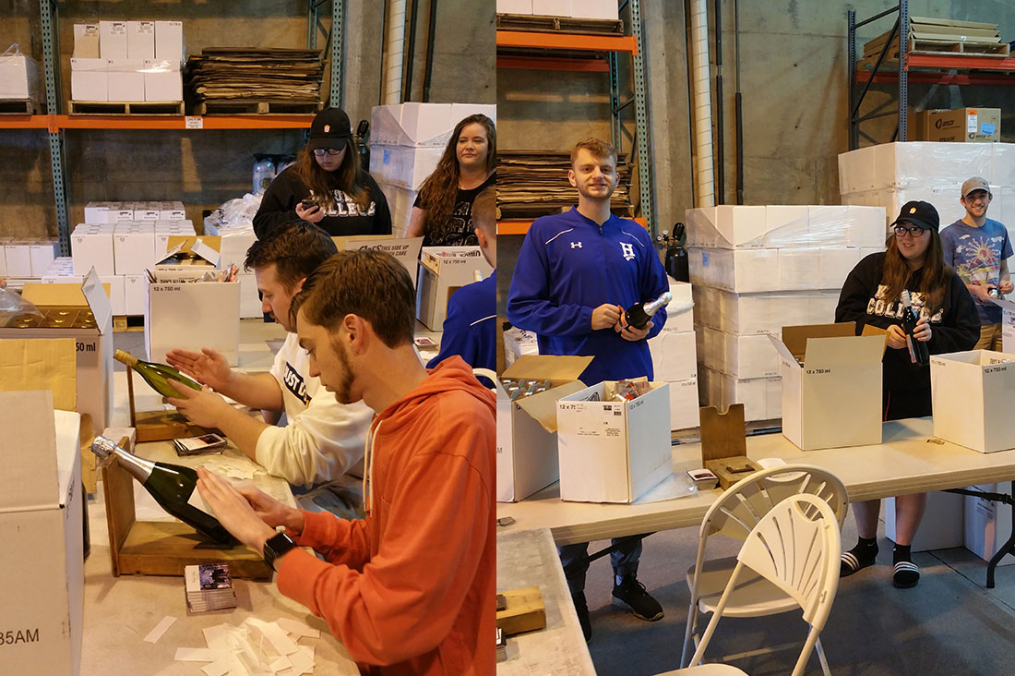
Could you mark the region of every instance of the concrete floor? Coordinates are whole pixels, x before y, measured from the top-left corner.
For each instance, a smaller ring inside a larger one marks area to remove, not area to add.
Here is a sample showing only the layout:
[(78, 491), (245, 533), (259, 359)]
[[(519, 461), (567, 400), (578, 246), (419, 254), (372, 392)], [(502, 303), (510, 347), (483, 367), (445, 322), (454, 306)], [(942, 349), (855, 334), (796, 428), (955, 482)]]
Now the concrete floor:
[[(884, 523), (880, 523), (878, 565), (841, 580), (830, 618), (821, 636), (833, 675), (848, 676), (971, 674), (986, 676), (1015, 674), (1012, 657), (1015, 638), (1015, 567), (998, 567), (995, 589), (984, 588), (986, 564), (963, 548), (916, 553), (913, 560), (921, 567), (921, 581), (915, 589), (899, 590), (891, 585), (891, 542), (884, 538)], [(608, 557), (593, 562), (585, 589), (593, 624), (593, 639), (589, 646), (598, 674), (633, 676), (655, 674), (678, 668), (689, 597), (684, 575), (696, 556), (697, 530), (689, 528), (655, 534), (645, 541), (639, 578), (663, 606), (667, 617), (657, 623), (645, 623), (610, 605), (611, 580)], [(705, 659), (803, 640), (808, 629), (799, 614), (789, 613), (765, 619), (722, 619)], [(796, 648), (783, 652), (731, 662), (753, 676), (788, 674), (799, 654)], [(715, 556), (735, 555), (740, 543), (726, 543), (715, 537), (708, 546)], [(851, 514), (846, 519), (842, 540), (850, 548), (857, 540)], [(821, 674), (817, 657), (812, 655), (807, 674)], [(591, 552), (608, 545), (594, 542)]]

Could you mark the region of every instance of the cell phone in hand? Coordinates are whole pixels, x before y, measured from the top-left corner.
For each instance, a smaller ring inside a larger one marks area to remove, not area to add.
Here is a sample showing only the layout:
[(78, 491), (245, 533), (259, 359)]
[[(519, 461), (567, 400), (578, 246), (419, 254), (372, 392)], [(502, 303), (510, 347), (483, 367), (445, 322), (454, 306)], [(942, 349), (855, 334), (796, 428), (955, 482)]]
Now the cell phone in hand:
[(301, 201), (301, 206), (306, 210), (315, 208), (319, 208), (319, 205), (313, 200), (308, 198)]

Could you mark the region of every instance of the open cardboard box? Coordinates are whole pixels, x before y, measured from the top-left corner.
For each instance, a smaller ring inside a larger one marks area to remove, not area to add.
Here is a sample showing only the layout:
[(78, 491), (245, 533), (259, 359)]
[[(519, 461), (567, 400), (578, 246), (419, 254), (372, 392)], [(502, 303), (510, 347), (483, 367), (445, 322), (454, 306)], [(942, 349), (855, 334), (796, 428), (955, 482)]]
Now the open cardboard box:
[(992, 299), (993, 303), (1002, 308), (1002, 348), (1005, 353), (1010, 354), (1015, 354), (1015, 302), (1003, 299)]
[(332, 237), (339, 251), (369, 249), (380, 250), (389, 253), (405, 266), (414, 286), (417, 284), (419, 258), (423, 237), (409, 238), (396, 238), (392, 235), (362, 235), (355, 236)]
[(577, 378), (591, 362), (593, 357), (537, 355), (527, 355), (521, 357), (502, 373), (502, 379), (550, 380), (553, 387), (543, 392), (511, 402), (501, 383), (497, 384), (497, 501), (510, 502), (521, 500), (558, 480), (557, 402), (560, 398), (584, 389), (585, 385)]
[(931, 356), (931, 381), (934, 429), (934, 436), (983, 453), (987, 453), (1015, 448), (1015, 359), (1015, 355), (984, 350), (971, 351)]
[(672, 474), (669, 383), (651, 382), (649, 391), (633, 400), (620, 402), (612, 400), (616, 382), (604, 381), (560, 399), (557, 404), (558, 443), (560, 470), (560, 495), (563, 500), (587, 502), (632, 503)]
[(779, 353), (782, 384), (782, 400), (783, 434), (802, 450), (809, 450), (879, 444), (882, 440), (882, 360), (886, 344), (885, 333), (856, 336), (854, 323), (783, 327), (782, 340), (769, 336)]
[(0, 576), (0, 605), (6, 639), (0, 651), (0, 673), (22, 676), (44, 676), (79, 673), (83, 618), (83, 510), (79, 456), (79, 413), (55, 410), (51, 390), (0, 392), (0, 424), (8, 448), (17, 451), (5, 454), (4, 472), (0, 473), (0, 535), (4, 543), (0, 561), (4, 575)]
[(156, 263), (156, 268), (165, 271), (171, 271), (179, 269), (188, 270), (194, 267), (218, 268), (221, 258), (221, 236), (186, 236), (172, 235), (167, 238), (167, 251), (159, 257)]
[(461, 246), (457, 247), (422, 247), (417, 294), (417, 319), (433, 331), (440, 331), (446, 318), (447, 306), (451, 296), (457, 289), (475, 281), (475, 272), (479, 271), (484, 279), (492, 274), (493, 269), (487, 262), (478, 246)]

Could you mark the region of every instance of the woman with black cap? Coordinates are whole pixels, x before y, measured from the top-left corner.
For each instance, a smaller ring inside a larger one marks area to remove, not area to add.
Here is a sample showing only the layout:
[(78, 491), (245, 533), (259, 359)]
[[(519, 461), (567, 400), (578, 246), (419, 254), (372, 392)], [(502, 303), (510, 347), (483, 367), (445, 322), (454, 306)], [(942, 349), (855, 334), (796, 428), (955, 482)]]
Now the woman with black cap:
[(391, 233), (391, 217), (385, 197), (375, 180), (361, 168), (359, 155), (353, 143), (349, 118), (340, 108), (329, 108), (318, 113), (312, 123), (309, 141), (299, 153), (296, 162), (278, 175), (265, 192), (259, 209), (253, 220), (254, 232), (260, 240), (274, 230), (296, 220), (302, 220), (317, 225), (333, 236), (342, 236)]
[[(887, 242), (887, 251), (866, 256), (849, 274), (843, 286), (835, 316), (835, 322), (855, 322), (858, 336), (866, 324), (887, 330), (887, 348), (883, 360), (883, 408), (885, 420), (931, 416), (931, 380), (929, 365), (915, 363), (908, 348), (907, 336), (901, 325), (905, 309), (900, 298), (904, 291), (909, 291), (912, 307), (919, 319), (911, 338), (926, 344), (930, 355), (972, 350), (979, 337), (979, 320), (971, 296), (960, 278), (944, 263), (937, 210), (927, 202), (913, 201), (904, 205), (892, 226), (894, 233)], [(911, 561), (910, 548), (926, 504), (926, 494), (896, 496), (896, 544), (893, 554), (894, 586), (904, 588), (915, 586), (920, 578), (919, 568)], [(852, 502), (859, 538), (857, 546), (842, 555), (840, 575), (846, 576), (873, 564), (877, 553), (876, 532), (881, 500)]]

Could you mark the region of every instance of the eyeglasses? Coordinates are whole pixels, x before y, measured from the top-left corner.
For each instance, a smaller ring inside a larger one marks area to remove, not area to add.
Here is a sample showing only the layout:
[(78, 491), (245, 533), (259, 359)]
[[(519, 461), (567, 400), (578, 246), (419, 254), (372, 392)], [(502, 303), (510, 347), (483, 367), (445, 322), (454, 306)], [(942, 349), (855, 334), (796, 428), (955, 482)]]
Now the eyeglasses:
[(912, 238), (916, 238), (923, 237), (924, 229), (918, 226), (912, 226), (908, 227), (900, 225), (896, 225), (894, 228), (895, 235), (898, 237), (902, 237), (908, 232)]
[(318, 157), (324, 157), (325, 155), (332, 156), (337, 156), (341, 154), (345, 149), (344, 148), (339, 150), (331, 149), (318, 148), (313, 150), (313, 154)]

